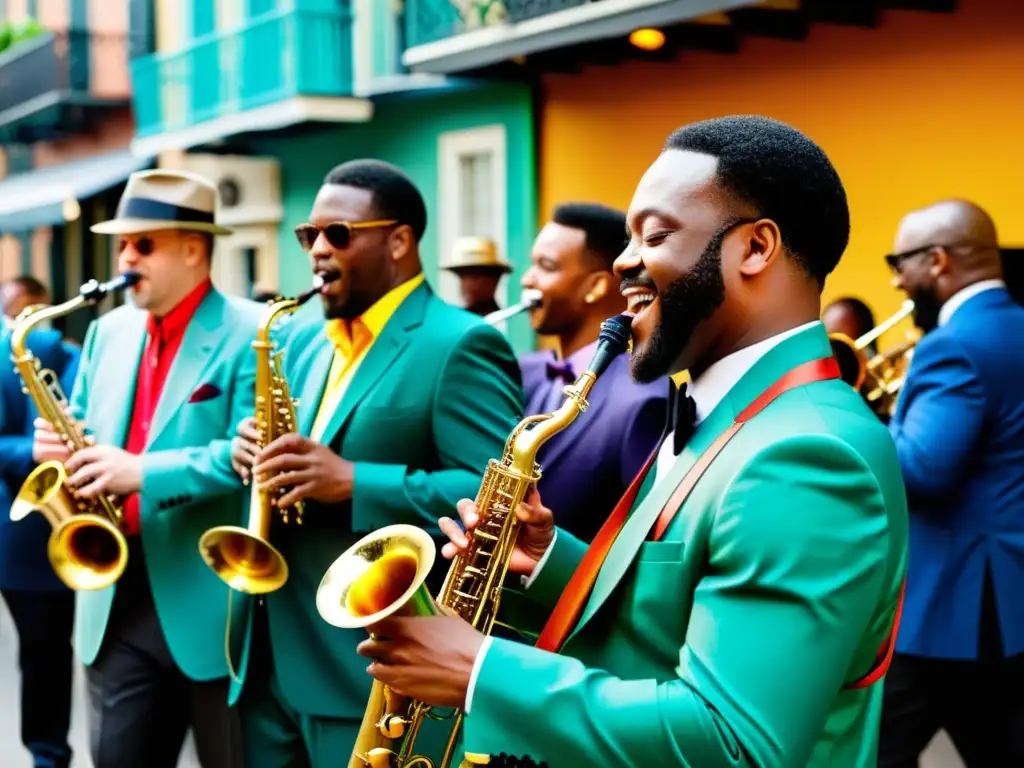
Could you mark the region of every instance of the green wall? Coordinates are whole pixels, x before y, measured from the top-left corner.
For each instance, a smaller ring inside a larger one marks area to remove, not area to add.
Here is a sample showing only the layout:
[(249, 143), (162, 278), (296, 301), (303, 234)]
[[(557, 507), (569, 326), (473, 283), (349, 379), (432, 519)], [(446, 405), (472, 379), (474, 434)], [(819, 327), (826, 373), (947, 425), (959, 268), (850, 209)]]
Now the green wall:
[[(376, 102), (373, 120), (365, 124), (333, 126), (295, 136), (268, 139), (251, 148), (280, 159), (285, 217), (279, 230), (281, 261), (281, 290), (289, 296), (308, 288), (309, 267), (306, 255), (299, 249), (292, 232), (295, 225), (307, 220), (312, 203), (326, 173), (337, 163), (362, 157), (380, 158), (402, 168), (414, 181), (425, 198), (428, 210), (428, 226), (420, 246), (427, 280), (437, 285), (439, 227), (437, 197), (439, 178), (437, 150), (440, 133), (499, 123), (506, 125), (508, 191), (507, 232), (508, 258), (515, 267), (509, 282), (509, 303), (518, 298), (518, 281), (528, 263), (531, 244), (536, 233), (537, 211), (533, 132), (532, 99), (527, 87), (516, 84), (471, 86), (461, 90), (400, 95)], [(526, 318), (520, 315), (508, 324), (509, 337), (518, 353), (534, 348), (535, 338)]]

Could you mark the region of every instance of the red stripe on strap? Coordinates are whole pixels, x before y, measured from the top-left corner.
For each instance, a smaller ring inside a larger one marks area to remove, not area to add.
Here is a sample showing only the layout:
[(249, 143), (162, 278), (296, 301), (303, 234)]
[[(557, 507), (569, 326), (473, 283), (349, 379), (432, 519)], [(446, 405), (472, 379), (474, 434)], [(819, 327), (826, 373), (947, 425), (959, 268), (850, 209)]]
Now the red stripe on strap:
[(860, 679), (843, 687), (848, 690), (866, 688), (882, 679), (886, 673), (891, 663), (893, 657), (902, 611), (906, 580), (902, 582), (894, 617), (893, 625), (891, 631), (879, 649), (873, 669)]

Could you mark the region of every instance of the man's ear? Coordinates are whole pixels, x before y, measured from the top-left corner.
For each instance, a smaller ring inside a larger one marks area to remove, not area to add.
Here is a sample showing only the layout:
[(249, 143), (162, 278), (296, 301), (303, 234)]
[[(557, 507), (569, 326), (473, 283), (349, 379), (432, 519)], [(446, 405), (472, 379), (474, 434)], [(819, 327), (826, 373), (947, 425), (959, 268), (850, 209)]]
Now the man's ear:
[(769, 267), (780, 256), (783, 244), (780, 230), (775, 222), (769, 219), (760, 219), (751, 226), (741, 229), (745, 238), (746, 249), (740, 265), (740, 272), (747, 276), (753, 276), (759, 274)]
[(393, 261), (399, 261), (412, 251), (415, 239), (412, 229), (407, 225), (401, 225), (396, 227), (389, 237), (388, 245), (389, 247), (389, 253)]
[(592, 273), (585, 282), (586, 292), (583, 300), (588, 304), (594, 304), (599, 302), (609, 293), (612, 274), (602, 271)]

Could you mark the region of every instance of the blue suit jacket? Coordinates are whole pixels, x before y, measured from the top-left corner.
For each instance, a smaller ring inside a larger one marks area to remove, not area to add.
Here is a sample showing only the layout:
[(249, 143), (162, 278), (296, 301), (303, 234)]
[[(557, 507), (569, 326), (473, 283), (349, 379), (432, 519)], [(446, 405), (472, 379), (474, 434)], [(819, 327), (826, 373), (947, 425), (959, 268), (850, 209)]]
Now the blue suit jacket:
[(1024, 312), (1003, 289), (990, 289), (970, 298), (953, 315), (947, 324), (926, 335), (917, 347), (890, 427), (907, 487), (910, 516), (909, 562), (904, 611), (897, 644), (898, 652), (936, 658), (969, 660), (976, 658), (985, 567), (991, 570), (1005, 654), (1024, 653), (1024, 612), (1020, 608), (1020, 596), (1024, 591), (1024, 349), (1018, 341), (1024, 337)]
[[(23, 482), (35, 465), (32, 456), (33, 422), (38, 412), (31, 399), (21, 391), (22, 380), (11, 362), (10, 331), (5, 331), (0, 342), (0, 471), (2, 478), (0, 485), (0, 588), (6, 589), (55, 591), (67, 589), (56, 576), (47, 557), (47, 542), (52, 528), (42, 515), (33, 514), (18, 523), (9, 520), (8, 511)], [(79, 348), (63, 341), (60, 332), (53, 330), (35, 330), (28, 335), (28, 348), (40, 361), (43, 368), (53, 370), (67, 395), (71, 392), (77, 371), (80, 354)]]
[[(659, 441), (665, 426), (669, 386), (667, 377), (643, 386), (634, 382), (629, 373), (629, 359), (621, 354), (598, 379), (588, 396), (589, 406), (567, 429), (551, 438), (539, 451), (537, 459), (543, 473), (538, 488), (544, 505), (553, 511), (558, 525), (584, 541), (591, 541)], [(528, 403), (538, 388), (549, 386), (545, 366), (551, 358), (550, 351), (538, 351), (519, 358)]]

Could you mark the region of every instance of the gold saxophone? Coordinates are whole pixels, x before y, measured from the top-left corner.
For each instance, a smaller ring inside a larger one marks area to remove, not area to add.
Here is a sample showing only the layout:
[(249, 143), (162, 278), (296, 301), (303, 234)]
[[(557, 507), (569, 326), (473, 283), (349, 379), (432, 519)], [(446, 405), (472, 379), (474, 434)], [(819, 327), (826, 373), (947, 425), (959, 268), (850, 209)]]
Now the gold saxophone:
[[(439, 605), (458, 615), (485, 634), (490, 634), (499, 610), (501, 588), (513, 553), (520, 525), (514, 511), (542, 474), (535, 460), (540, 447), (551, 437), (567, 428), (588, 405), (586, 398), (592, 386), (614, 358), (631, 347), (630, 314), (620, 315), (603, 322), (595, 357), (573, 385), (565, 387), (566, 401), (553, 413), (530, 416), (521, 421), (507, 439), (502, 459), (489, 461), (476, 501), (480, 518), (467, 551), (454, 559), (436, 604), (423, 584), (435, 560), (435, 545), (425, 530), (409, 525), (391, 525), (367, 535), (342, 554), (325, 573), (316, 595), (317, 609), (326, 622), (341, 628), (367, 627), (391, 615), (435, 615), (441, 612)], [(375, 680), (350, 762), (349, 768), (436, 768), (433, 759), (414, 752), (417, 735), (426, 720), (453, 720), (440, 768), (450, 768), (463, 721), (461, 709), (443, 715), (424, 702), (405, 700)], [(467, 753), (462, 766), (487, 764), (490, 756)]]
[[(54, 460), (38, 465), (25, 480), (10, 508), (10, 520), (19, 521), (34, 511), (40, 512), (53, 527), (48, 543), (48, 557), (57, 576), (72, 590), (100, 590), (116, 582), (126, 568), (128, 556), (127, 542), (120, 529), (122, 510), (116, 497), (102, 495), (92, 499), (78, 499), (67, 485), (67, 474), (62, 462)], [(58, 305), (30, 307), (20, 314), (11, 333), (12, 360), (23, 381), (23, 390), (32, 400), (40, 416), (49, 422), (72, 453), (88, 446), (85, 436), (67, 412), (67, 399), (54, 371), (41, 368), (40, 361), (25, 347), (29, 332), (44, 321), (68, 315), (82, 307), (97, 303), (110, 293), (122, 290), (137, 283), (140, 276), (132, 271), (106, 283), (90, 280), (80, 288), (79, 296)]]
[[(286, 583), (289, 571), (285, 559), (269, 540), (276, 499), (288, 492), (286, 488), (278, 489), (276, 493), (253, 482), (251, 487), (250, 510), (247, 527), (233, 526), (219, 526), (206, 530), (199, 541), (199, 551), (207, 565), (231, 588), (250, 594), (266, 594), (281, 588)], [(252, 345), (257, 357), (255, 389), (255, 418), (260, 436), (257, 444), (261, 449), (281, 436), (295, 431), (297, 422), (295, 403), (280, 365), (282, 350), (275, 353), (276, 345), (271, 339), (272, 327), (281, 316), (295, 312), (313, 296), (319, 294), (325, 285), (337, 278), (337, 273), (323, 273), (315, 276), (312, 288), (294, 298), (280, 298), (271, 302), (259, 326)], [(301, 501), (292, 508), (277, 508), (285, 524), (292, 520), (298, 525), (302, 523), (303, 505)]]

